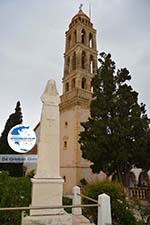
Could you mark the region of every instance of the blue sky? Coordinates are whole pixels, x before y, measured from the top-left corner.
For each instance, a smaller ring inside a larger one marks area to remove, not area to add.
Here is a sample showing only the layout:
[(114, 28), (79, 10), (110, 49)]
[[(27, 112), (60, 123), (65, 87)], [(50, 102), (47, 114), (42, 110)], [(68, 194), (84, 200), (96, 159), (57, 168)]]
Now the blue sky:
[(89, 12), (89, 4), (91, 4), (91, 19), (97, 31), (97, 48), (99, 52), (105, 51), (106, 53), (110, 52), (118, 68), (127, 67), (131, 74), (132, 78), (131, 86), (139, 93), (139, 102), (145, 102), (148, 114), (150, 115), (150, 99), (149, 95), (150, 81), (150, 21), (150, 0), (87, 0), (54, 0), (0, 0), (0, 74), (1, 78), (0, 87), (0, 101), (1, 105), (0, 118), (0, 133), (3, 129), (9, 115), (14, 112), (15, 105), (18, 100), (21, 102), (24, 124), (27, 124), (34, 128), (40, 119), (41, 107), (42, 106), (40, 98), (47, 82), (50, 79), (56, 79), (58, 90), (61, 95), (62, 88), (63, 66), (63, 57), (65, 45), (65, 34), (72, 17), (77, 13), (80, 3), (83, 3), (83, 11), (88, 14)]

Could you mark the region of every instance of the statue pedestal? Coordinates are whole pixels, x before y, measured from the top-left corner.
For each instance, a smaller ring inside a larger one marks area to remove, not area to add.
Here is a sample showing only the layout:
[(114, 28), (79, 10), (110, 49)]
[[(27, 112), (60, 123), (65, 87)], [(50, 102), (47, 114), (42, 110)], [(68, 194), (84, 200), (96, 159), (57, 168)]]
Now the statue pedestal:
[[(32, 181), (32, 201), (31, 206), (34, 207), (39, 206), (37, 207), (56, 206), (62, 206), (62, 187), (63, 179), (61, 178), (46, 178), (48, 179), (42, 178), (33, 178)], [(65, 210), (61, 209), (40, 209), (38, 210), (30, 210), (30, 215), (32, 216), (39, 215), (43, 216), (41, 215), (59, 214), (63, 214)]]

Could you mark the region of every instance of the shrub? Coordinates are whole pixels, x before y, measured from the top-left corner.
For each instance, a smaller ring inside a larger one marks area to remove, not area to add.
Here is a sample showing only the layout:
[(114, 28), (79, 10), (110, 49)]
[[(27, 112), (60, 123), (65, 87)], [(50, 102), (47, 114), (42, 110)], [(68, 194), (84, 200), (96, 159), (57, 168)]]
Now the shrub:
[[(63, 205), (72, 205), (72, 199), (67, 197), (63, 197)], [(65, 211), (69, 213), (71, 213), (72, 209), (70, 208), (65, 208)]]
[(87, 185), (88, 183), (86, 179), (84, 178), (83, 177), (80, 181), (81, 185)]
[[(31, 183), (30, 178), (26, 177), (11, 177), (5, 172), (1, 172), (0, 175), (0, 206), (1, 208), (8, 207), (20, 207), (27, 206), (30, 204), (31, 198)], [(20, 225), (21, 223), (21, 211), (2, 211), (1, 213), (0, 220), (0, 224), (5, 225)]]
[[(104, 193), (110, 196), (111, 200), (111, 204), (112, 214), (113, 225), (136, 225), (136, 221), (129, 208), (128, 202), (127, 202), (125, 193), (123, 188), (120, 184), (111, 182), (95, 182), (97, 183), (93, 183), (86, 185), (83, 189), (83, 194), (90, 197), (94, 199), (98, 199), (98, 195)], [(92, 215), (93, 217), (94, 222), (97, 223), (97, 207), (92, 207), (94, 208), (89, 208), (86, 210), (84, 210), (85, 215), (88, 217)], [(92, 202), (86, 199), (83, 199), (83, 203), (88, 204), (86, 203), (90, 204)]]

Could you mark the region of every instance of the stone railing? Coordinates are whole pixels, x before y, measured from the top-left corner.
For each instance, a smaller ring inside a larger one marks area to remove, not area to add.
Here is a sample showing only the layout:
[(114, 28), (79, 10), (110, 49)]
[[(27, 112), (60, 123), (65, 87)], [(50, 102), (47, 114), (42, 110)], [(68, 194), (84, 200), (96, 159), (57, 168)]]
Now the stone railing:
[(91, 92), (88, 91), (84, 89), (75, 89), (69, 92), (64, 93), (61, 97), (61, 101), (65, 101), (69, 100), (74, 97), (78, 97), (77, 96), (81, 98), (84, 98), (89, 100), (91, 97)]
[(128, 188), (128, 190), (129, 198), (132, 199), (142, 200), (150, 202), (150, 188), (144, 187), (134, 187), (132, 188)]

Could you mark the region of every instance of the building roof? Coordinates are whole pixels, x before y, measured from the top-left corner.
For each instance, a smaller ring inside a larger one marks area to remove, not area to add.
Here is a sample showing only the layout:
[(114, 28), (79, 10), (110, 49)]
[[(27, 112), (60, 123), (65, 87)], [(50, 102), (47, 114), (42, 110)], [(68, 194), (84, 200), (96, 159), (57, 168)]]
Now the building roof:
[(71, 22), (72, 22), (76, 19), (80, 17), (81, 18), (88, 19), (86, 20), (90, 21), (90, 18), (80, 9), (76, 15), (72, 18)]
[(90, 18), (81, 10), (83, 9), (80, 9), (77, 14), (73, 17), (70, 24), (69, 23), (69, 28), (70, 28), (75, 24), (79, 22), (84, 23), (84, 24), (89, 26), (92, 27), (93, 25), (90, 20)]

